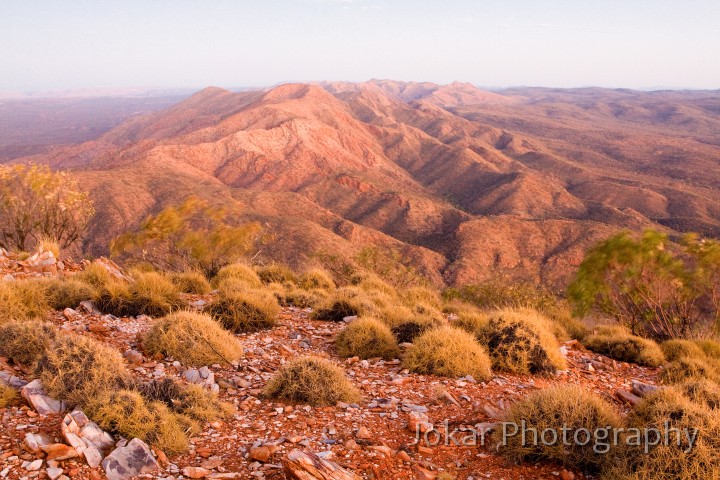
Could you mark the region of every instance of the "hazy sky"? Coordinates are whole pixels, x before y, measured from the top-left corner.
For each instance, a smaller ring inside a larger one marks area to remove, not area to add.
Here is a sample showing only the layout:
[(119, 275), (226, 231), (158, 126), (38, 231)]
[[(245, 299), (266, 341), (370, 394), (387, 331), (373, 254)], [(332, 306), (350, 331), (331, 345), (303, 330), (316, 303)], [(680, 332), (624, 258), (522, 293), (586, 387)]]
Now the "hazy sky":
[(483, 86), (535, 85), (568, 87), (592, 85), (635, 88), (666, 87), (720, 88), (720, 0), (707, 0), (313, 0), (0, 0), (0, 90), (26, 91), (56, 89), (142, 87), (266, 86), (286, 81), (394, 79), (445, 82), (460, 80)]

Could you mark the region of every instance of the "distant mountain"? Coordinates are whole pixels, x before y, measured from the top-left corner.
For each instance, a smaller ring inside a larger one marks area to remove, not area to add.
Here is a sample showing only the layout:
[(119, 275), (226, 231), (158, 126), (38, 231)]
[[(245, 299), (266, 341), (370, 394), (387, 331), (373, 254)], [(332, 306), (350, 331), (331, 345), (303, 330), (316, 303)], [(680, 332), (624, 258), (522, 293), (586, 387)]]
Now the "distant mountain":
[(377, 80), (361, 83), (286, 84), (271, 89), (236, 93), (210, 87), (168, 108), (132, 118), (92, 140), (17, 160), (41, 162), (75, 170), (97, 203), (98, 215), (84, 244), (89, 253), (103, 254), (111, 237), (136, 225), (147, 215), (194, 192), (213, 201), (243, 204), (246, 218), (262, 221), (269, 236), (260, 255), (297, 265), (317, 260), (334, 261), (351, 258), (368, 245), (394, 249), (434, 282), (452, 284), (474, 282), (500, 275), (540, 282), (559, 287), (565, 285), (591, 243), (621, 229), (637, 230), (651, 226), (673, 233), (692, 230), (720, 237), (720, 92), (646, 92), (594, 89), (517, 89), (490, 93), (463, 82), (447, 85)]

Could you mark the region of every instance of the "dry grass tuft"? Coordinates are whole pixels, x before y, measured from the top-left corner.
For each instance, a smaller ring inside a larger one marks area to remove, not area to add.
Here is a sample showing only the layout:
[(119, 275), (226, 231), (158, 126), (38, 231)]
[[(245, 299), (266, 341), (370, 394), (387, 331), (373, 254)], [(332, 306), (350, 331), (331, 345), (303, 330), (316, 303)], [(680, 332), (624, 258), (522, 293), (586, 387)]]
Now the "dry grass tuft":
[(91, 263), (84, 268), (84, 270), (76, 274), (73, 278), (89, 285), (94, 288), (99, 289), (103, 287), (114, 278), (108, 271), (108, 270), (98, 263)]
[(45, 283), (41, 280), (29, 280), (0, 281), (0, 323), (13, 319), (17, 320), (30, 319), (43, 316), (49, 312), (50, 308), (48, 301)]
[(122, 357), (118, 351), (90, 338), (72, 334), (59, 336), (49, 350), (39, 359), (36, 374), (40, 379), (46, 391), (50, 396), (67, 402), (72, 406), (82, 406), (94, 400), (104, 393), (128, 385), (129, 379)]
[(104, 430), (130, 438), (139, 438), (149, 444), (157, 447), (167, 453), (176, 454), (185, 452), (189, 445), (188, 434), (198, 433), (199, 427), (191, 419), (171, 412), (165, 404), (159, 401), (149, 402), (137, 391), (125, 390), (118, 390), (105, 395), (89, 405), (87, 409), (91, 418)]
[(171, 273), (170, 278), (173, 283), (180, 292), (188, 294), (192, 294), (203, 295), (209, 293), (212, 289), (210, 283), (202, 272), (193, 270), (188, 270), (188, 271), (177, 273)]
[(493, 368), (502, 371), (523, 374), (551, 374), (558, 370), (564, 370), (567, 366), (566, 362), (560, 351), (558, 341), (551, 333), (551, 323), (547, 318), (532, 310), (503, 309), (491, 313), (485, 327), (481, 329), (478, 335), (479, 342), (488, 347), (493, 363)]
[(431, 307), (436, 310), (441, 310), (443, 307), (443, 303), (441, 298), (439, 292), (425, 287), (411, 287), (401, 292), (401, 296), (406, 305), (412, 308), (419, 304)]
[(226, 329), (236, 333), (252, 332), (273, 327), (276, 323), (280, 310), (276, 297), (268, 290), (258, 290), (234, 291), (226, 293), (222, 292), (219, 298), (208, 306), (208, 313)]
[(242, 282), (247, 285), (247, 287), (257, 288), (262, 286), (262, 283), (256, 272), (248, 265), (240, 263), (234, 263), (221, 268), (212, 280), (212, 285), (216, 288), (220, 288), (221, 284), (227, 280), (231, 279)]
[(309, 356), (293, 360), (283, 366), (279, 371), (270, 381), (265, 390), (265, 395), (272, 398), (317, 406), (328, 405), (334, 405), (338, 402), (352, 403), (360, 400), (360, 393), (347, 378), (342, 368), (325, 359)]
[(703, 359), (706, 357), (704, 352), (701, 347), (694, 342), (689, 340), (675, 339), (664, 341), (660, 346), (668, 362), (686, 358)]
[(376, 275), (372, 273), (364, 272), (356, 275), (351, 279), (351, 283), (358, 289), (368, 293), (377, 293), (382, 294), (388, 297), (394, 298), (398, 298), (398, 293), (395, 287), (386, 282)]
[(451, 322), (453, 326), (460, 328), (477, 337), (483, 329), (487, 326), (489, 319), (488, 314), (468, 304), (457, 304), (445, 309), (451, 313), (458, 317)]
[(703, 340), (697, 340), (696, 343), (709, 359), (720, 359), (720, 344), (717, 340), (705, 339)]
[[(299, 308), (315, 308), (328, 299), (329, 295), (327, 291), (322, 289), (312, 289), (308, 290), (297, 287), (293, 285), (287, 285), (273, 291), (280, 305), (287, 307), (292, 306)], [(269, 284), (272, 285), (279, 285), (277, 284)]]
[[(628, 427), (642, 430), (655, 429), (665, 432), (672, 428), (692, 432), (697, 428), (697, 437), (692, 449), (685, 435), (670, 434), (670, 442), (660, 441), (658, 445), (647, 445), (643, 441), (640, 445), (625, 445), (631, 442), (623, 442), (613, 466), (609, 467), (603, 477), (608, 479), (659, 480), (685, 480), (705, 478), (720, 478), (720, 417), (714, 412), (685, 398), (680, 391), (674, 388), (665, 388), (645, 398), (627, 418)], [(650, 451), (645, 452), (646, 445)]]
[(625, 329), (617, 327), (600, 327), (592, 334), (585, 338), (584, 342), (584, 346), (596, 353), (602, 354), (619, 361), (627, 362), (652, 367), (657, 367), (665, 362), (665, 357), (660, 347), (654, 341), (640, 337), (632, 335)]
[(430, 329), (415, 339), (412, 346), (407, 351), (402, 364), (411, 371), (423, 374), (432, 374), (451, 377), (459, 377), (471, 374), (477, 381), (485, 381), (491, 379), (491, 361), (484, 347), (479, 344), (473, 336), (463, 330), (448, 326)]
[(716, 410), (720, 409), (720, 385), (713, 381), (706, 379), (692, 379), (684, 382), (676, 386), (685, 396), (695, 403), (706, 407), (712, 410)]
[(658, 377), (663, 384), (674, 384), (681, 383), (687, 380), (709, 379), (715, 381), (720, 380), (720, 375), (715, 367), (703, 359), (689, 358), (681, 358), (665, 365)]
[(145, 399), (154, 402), (162, 402), (173, 412), (181, 414), (198, 421), (213, 421), (225, 418), (235, 410), (233, 405), (220, 401), (216, 395), (198, 385), (181, 383), (173, 378), (168, 378), (159, 381), (155, 380), (139, 384), (137, 389)]
[(443, 325), (434, 318), (410, 315), (409, 319), (393, 324), (391, 330), (395, 337), (398, 343), (413, 343), (418, 336), (431, 329)]
[(217, 363), (230, 363), (242, 357), (243, 351), (241, 345), (235, 337), (226, 331), (208, 315), (185, 311), (180, 311), (154, 321), (151, 328), (143, 337), (142, 344), (145, 353), (151, 356), (159, 354), (171, 357), (187, 365), (196, 366), (210, 365)]
[(356, 356), (365, 359), (379, 357), (387, 360), (398, 358), (400, 354), (399, 346), (397, 346), (396, 339), (388, 326), (375, 318), (365, 317), (352, 322), (343, 330), (338, 335), (336, 339), (336, 345), (339, 355), (343, 357), (351, 357)]
[(377, 309), (370, 300), (366, 292), (354, 287), (345, 287), (337, 290), (313, 312), (313, 318), (320, 320), (325, 320), (337, 322), (342, 321), (345, 317), (369, 313)]
[(13, 405), (19, 400), (19, 396), (17, 391), (13, 388), (0, 383), (0, 409)]
[(294, 272), (290, 268), (285, 265), (274, 263), (269, 265), (256, 267), (256, 271), (257, 275), (264, 284), (275, 283), (296, 283), (296, 277)]
[[(562, 427), (568, 428), (568, 438), (572, 439), (575, 432), (584, 428), (591, 432), (609, 427), (618, 428), (621, 424), (620, 418), (611, 405), (600, 397), (579, 386), (556, 386), (535, 392), (511, 406), (504, 420), (508, 425), (505, 436), (501, 429), (494, 433), (493, 440), (500, 443), (500, 452), (513, 461), (530, 462), (547, 461), (556, 462), (570, 468), (593, 472), (599, 471), (612, 456), (607, 453), (598, 453), (593, 450), (594, 443), (590, 442), (583, 446), (570, 441), (571, 445), (563, 445), (561, 432), (557, 442), (541, 442), (539, 436), (544, 430), (549, 429), (559, 432)], [(524, 443), (520, 433), (524, 423), (526, 429), (537, 429), (539, 441), (535, 441), (530, 430)], [(514, 425), (518, 426), (518, 435), (511, 435)]]
[(12, 321), (0, 325), (0, 355), (12, 360), (16, 364), (31, 367), (50, 349), (57, 336), (56, 328), (51, 323), (29, 320), (27, 321)]
[(300, 276), (298, 280), (298, 286), (303, 289), (308, 290), (314, 290), (316, 289), (330, 291), (335, 289), (336, 285), (330, 273), (325, 270), (315, 268), (307, 271)]
[(86, 283), (71, 277), (69, 278), (47, 280), (45, 284), (46, 294), (50, 307), (56, 310), (63, 310), (66, 308), (76, 308), (81, 302), (93, 299), (97, 293), (96, 289)]
[(96, 300), (97, 305), (102, 311), (123, 317), (128, 316), (148, 315), (154, 317), (159, 317), (167, 314), (182, 307), (183, 302), (175, 285), (167, 278), (156, 272), (147, 272), (133, 271), (132, 277), (134, 281), (129, 283), (116, 279), (111, 279), (100, 290)]

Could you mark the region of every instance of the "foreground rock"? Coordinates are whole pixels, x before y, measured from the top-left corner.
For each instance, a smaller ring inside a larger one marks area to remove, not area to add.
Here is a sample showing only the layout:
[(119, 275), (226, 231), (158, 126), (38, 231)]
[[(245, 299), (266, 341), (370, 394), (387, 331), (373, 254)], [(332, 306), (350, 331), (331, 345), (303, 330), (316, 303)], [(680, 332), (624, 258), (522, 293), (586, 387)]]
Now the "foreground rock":
[(129, 442), (127, 446), (117, 448), (102, 461), (102, 466), (109, 480), (128, 480), (138, 475), (153, 473), (159, 471), (159, 465), (153, 456), (147, 444), (139, 439), (135, 438)]
[(361, 477), (349, 471), (344, 469), (335, 463), (322, 459), (312, 452), (305, 452), (295, 449), (290, 452), (284, 462), (285, 471), (289, 479), (302, 480), (361, 480)]
[(82, 411), (76, 410), (66, 415), (61, 425), (61, 430), (64, 438), (76, 451), (84, 456), (89, 466), (95, 468), (99, 466), (103, 458), (102, 451), (114, 445), (114, 440), (109, 434), (100, 429), (98, 425), (90, 421)]
[(21, 394), (39, 415), (46, 415), (60, 413), (66, 410), (64, 402), (53, 399), (46, 395), (42, 385), (40, 381), (36, 379), (21, 388)]

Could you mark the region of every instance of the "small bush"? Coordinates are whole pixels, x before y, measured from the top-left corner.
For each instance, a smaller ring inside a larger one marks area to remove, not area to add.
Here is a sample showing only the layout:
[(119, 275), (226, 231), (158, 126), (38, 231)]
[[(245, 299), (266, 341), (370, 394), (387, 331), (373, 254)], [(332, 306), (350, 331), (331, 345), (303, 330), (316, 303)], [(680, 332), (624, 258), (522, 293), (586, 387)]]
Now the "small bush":
[(208, 293), (213, 289), (203, 273), (199, 271), (184, 271), (186, 272), (175, 273), (171, 274), (170, 278), (173, 283), (180, 292), (188, 294), (193, 294), (202, 295)]
[(226, 294), (221, 294), (219, 298), (209, 305), (208, 313), (225, 328), (236, 333), (252, 332), (273, 327), (276, 323), (280, 310), (277, 300), (270, 292), (262, 290), (250, 290), (242, 292), (233, 292)]
[(313, 313), (312, 317), (319, 320), (325, 320), (337, 322), (341, 321), (346, 317), (372, 312), (375, 308), (369, 300), (367, 294), (355, 288), (349, 287), (345, 287), (337, 290), (324, 302)]
[(387, 325), (374, 318), (368, 317), (364, 317), (352, 322), (343, 330), (338, 335), (336, 341), (336, 345), (339, 355), (343, 357), (351, 357), (356, 356), (365, 359), (379, 357), (388, 360), (399, 357), (400, 352), (393, 334)]
[(706, 407), (712, 410), (716, 410), (720, 409), (720, 385), (713, 381), (706, 379), (692, 379), (677, 385), (677, 387), (684, 395), (695, 403)]
[(154, 321), (150, 329), (143, 338), (142, 345), (145, 353), (151, 356), (159, 354), (171, 357), (187, 365), (196, 366), (201, 366), (219, 363), (230, 363), (242, 357), (243, 352), (240, 344), (235, 337), (226, 331), (208, 315), (184, 311), (180, 311)]
[(348, 403), (359, 401), (360, 397), (359, 391), (349, 381), (340, 367), (325, 359), (310, 356), (291, 361), (282, 367), (278, 373), (270, 381), (265, 390), (265, 395), (271, 398), (318, 406), (325, 405), (333, 405), (340, 401)]
[(471, 284), (445, 290), (442, 296), (447, 300), (459, 299), (485, 310), (509, 308), (530, 308), (540, 311), (544, 311), (557, 303), (557, 297), (549, 291), (542, 287), (528, 283), (513, 283), (503, 279), (494, 279), (481, 284)]
[(403, 363), (405, 367), (412, 371), (423, 374), (432, 374), (451, 377), (459, 377), (471, 374), (477, 381), (485, 381), (491, 379), (491, 361), (483, 346), (477, 343), (473, 336), (462, 330), (448, 326), (430, 329), (416, 338), (413, 344), (406, 353)]
[(76, 308), (81, 302), (93, 299), (96, 295), (96, 289), (88, 284), (73, 278), (67, 278), (65, 279), (54, 279), (46, 282), (46, 294), (50, 307), (56, 310), (63, 310), (66, 308)]
[(437, 291), (424, 287), (411, 287), (401, 292), (401, 297), (406, 304), (412, 308), (417, 304), (426, 305), (438, 310), (442, 310), (443, 304), (440, 295)]
[(57, 334), (56, 329), (52, 324), (44, 322), (34, 321), (12, 321), (0, 325), (0, 355), (4, 356), (13, 361), (15, 364), (29, 367), (34, 365), (52, 346)]
[(558, 370), (562, 370), (568, 367), (560, 351), (558, 342), (550, 332), (550, 321), (536, 312), (529, 310), (518, 310), (506, 309), (492, 312), (487, 323), (479, 332), (478, 338), (482, 344), (487, 346), (491, 356), (494, 368), (501, 371), (523, 374), (551, 374)]
[(293, 271), (285, 265), (275, 263), (269, 265), (256, 267), (257, 275), (264, 284), (275, 283), (283, 283), (287, 282), (294, 283), (296, 282), (296, 277)]
[(13, 388), (0, 383), (0, 409), (14, 404), (18, 401), (19, 397), (18, 392)]
[(604, 478), (610, 479), (657, 480), (685, 480), (705, 478), (720, 478), (720, 420), (717, 413), (692, 402), (674, 388), (665, 388), (645, 398), (628, 417), (627, 422), (628, 427), (642, 430), (657, 429), (661, 432), (667, 432), (671, 429), (676, 429), (682, 432), (691, 432), (697, 429), (697, 437), (692, 449), (685, 434), (678, 435), (670, 433), (670, 442), (665, 442), (651, 437), (651, 440), (659, 440), (658, 445), (646, 445), (644, 441), (637, 445), (628, 445), (628, 441), (622, 442), (623, 448), (618, 449), (618, 457), (604, 474)]
[(131, 316), (146, 315), (154, 317), (160, 317), (180, 308), (183, 303), (174, 284), (164, 276), (156, 272), (145, 272), (133, 271), (133, 282), (126, 282), (116, 279), (112, 279), (101, 288), (96, 301), (98, 308), (105, 312), (120, 316)]
[(720, 342), (714, 340), (706, 339), (704, 340), (697, 340), (696, 343), (698, 345), (708, 358), (715, 359), (720, 359)]
[(658, 377), (664, 384), (674, 384), (683, 382), (687, 380), (710, 379), (716, 381), (720, 379), (717, 370), (711, 365), (704, 360), (692, 358), (681, 358), (665, 365)]
[(13, 319), (17, 320), (30, 319), (43, 316), (49, 312), (50, 308), (48, 301), (44, 282), (37, 280), (17, 280), (13, 281), (0, 281), (0, 323)]
[(129, 390), (119, 390), (107, 394), (98, 401), (94, 402), (88, 407), (89, 415), (102, 428), (110, 432), (130, 438), (139, 438), (149, 444), (157, 447), (167, 453), (176, 454), (185, 452), (189, 445), (187, 432), (196, 434), (199, 430), (197, 425), (188, 418), (171, 412), (165, 404), (159, 401), (147, 402), (138, 392)]
[[(610, 427), (616, 428), (621, 425), (620, 418), (611, 405), (595, 394), (579, 386), (558, 386), (537, 391), (511, 406), (504, 420), (508, 426), (505, 437), (501, 428), (493, 436), (493, 440), (500, 443), (500, 452), (513, 461), (530, 462), (547, 461), (556, 462), (568, 468), (594, 472), (599, 471), (612, 456), (594, 451), (594, 441), (584, 445), (572, 441), (575, 432), (585, 429), (591, 432)], [(540, 441), (539, 435), (547, 429), (558, 432), (559, 438), (558, 442)], [(560, 430), (564, 427), (568, 429), (567, 438), (571, 439), (568, 446), (564, 444)], [(523, 442), (520, 432), (523, 427), (527, 429), (529, 437)], [(534, 441), (533, 433), (529, 429), (537, 430), (538, 440)], [(511, 434), (516, 425), (518, 429), (516, 436)]]
[(262, 283), (256, 272), (249, 266), (241, 263), (236, 263), (222, 267), (212, 280), (212, 283), (215, 288), (220, 288), (221, 284), (228, 279), (232, 279), (240, 281), (252, 288), (257, 288), (262, 286)]
[(409, 319), (393, 325), (391, 330), (396, 339), (397, 343), (413, 343), (417, 337), (421, 335), (428, 330), (441, 325), (441, 324), (434, 319), (429, 317), (413, 316)]
[(705, 359), (705, 355), (701, 347), (692, 341), (689, 340), (673, 339), (663, 342), (660, 346), (665, 356), (668, 361), (674, 361), (683, 358)]
[(298, 286), (306, 290), (312, 290), (316, 289), (323, 290), (335, 290), (336, 285), (331, 275), (327, 271), (320, 269), (311, 269), (302, 274), (298, 280)]
[(584, 340), (585, 347), (592, 351), (609, 357), (619, 361), (628, 362), (651, 367), (656, 367), (665, 362), (665, 357), (661, 349), (654, 341), (640, 337), (632, 335), (625, 329), (614, 327), (604, 327), (598, 329)]
[(91, 263), (84, 268), (84, 270), (76, 274), (73, 278), (78, 281), (85, 283), (97, 289), (99, 289), (103, 287), (114, 278), (107, 269), (98, 263)]
[(220, 401), (216, 395), (198, 385), (190, 384), (183, 384), (171, 377), (167, 377), (162, 380), (153, 380), (149, 382), (138, 384), (137, 389), (146, 400), (153, 402), (162, 402), (172, 411), (199, 421), (214, 421), (228, 416), (235, 408), (231, 405)]
[(46, 391), (50, 396), (67, 402), (73, 406), (77, 405), (82, 406), (99, 397), (104, 393), (124, 386), (130, 381), (122, 357), (118, 351), (90, 338), (72, 334), (60, 336), (39, 360), (36, 372)]
[(323, 302), (326, 301), (329, 296), (326, 290), (316, 289), (307, 290), (293, 286), (286, 286), (275, 293), (275, 295), (282, 306), (288, 307), (293, 306), (299, 308), (314, 308)]

